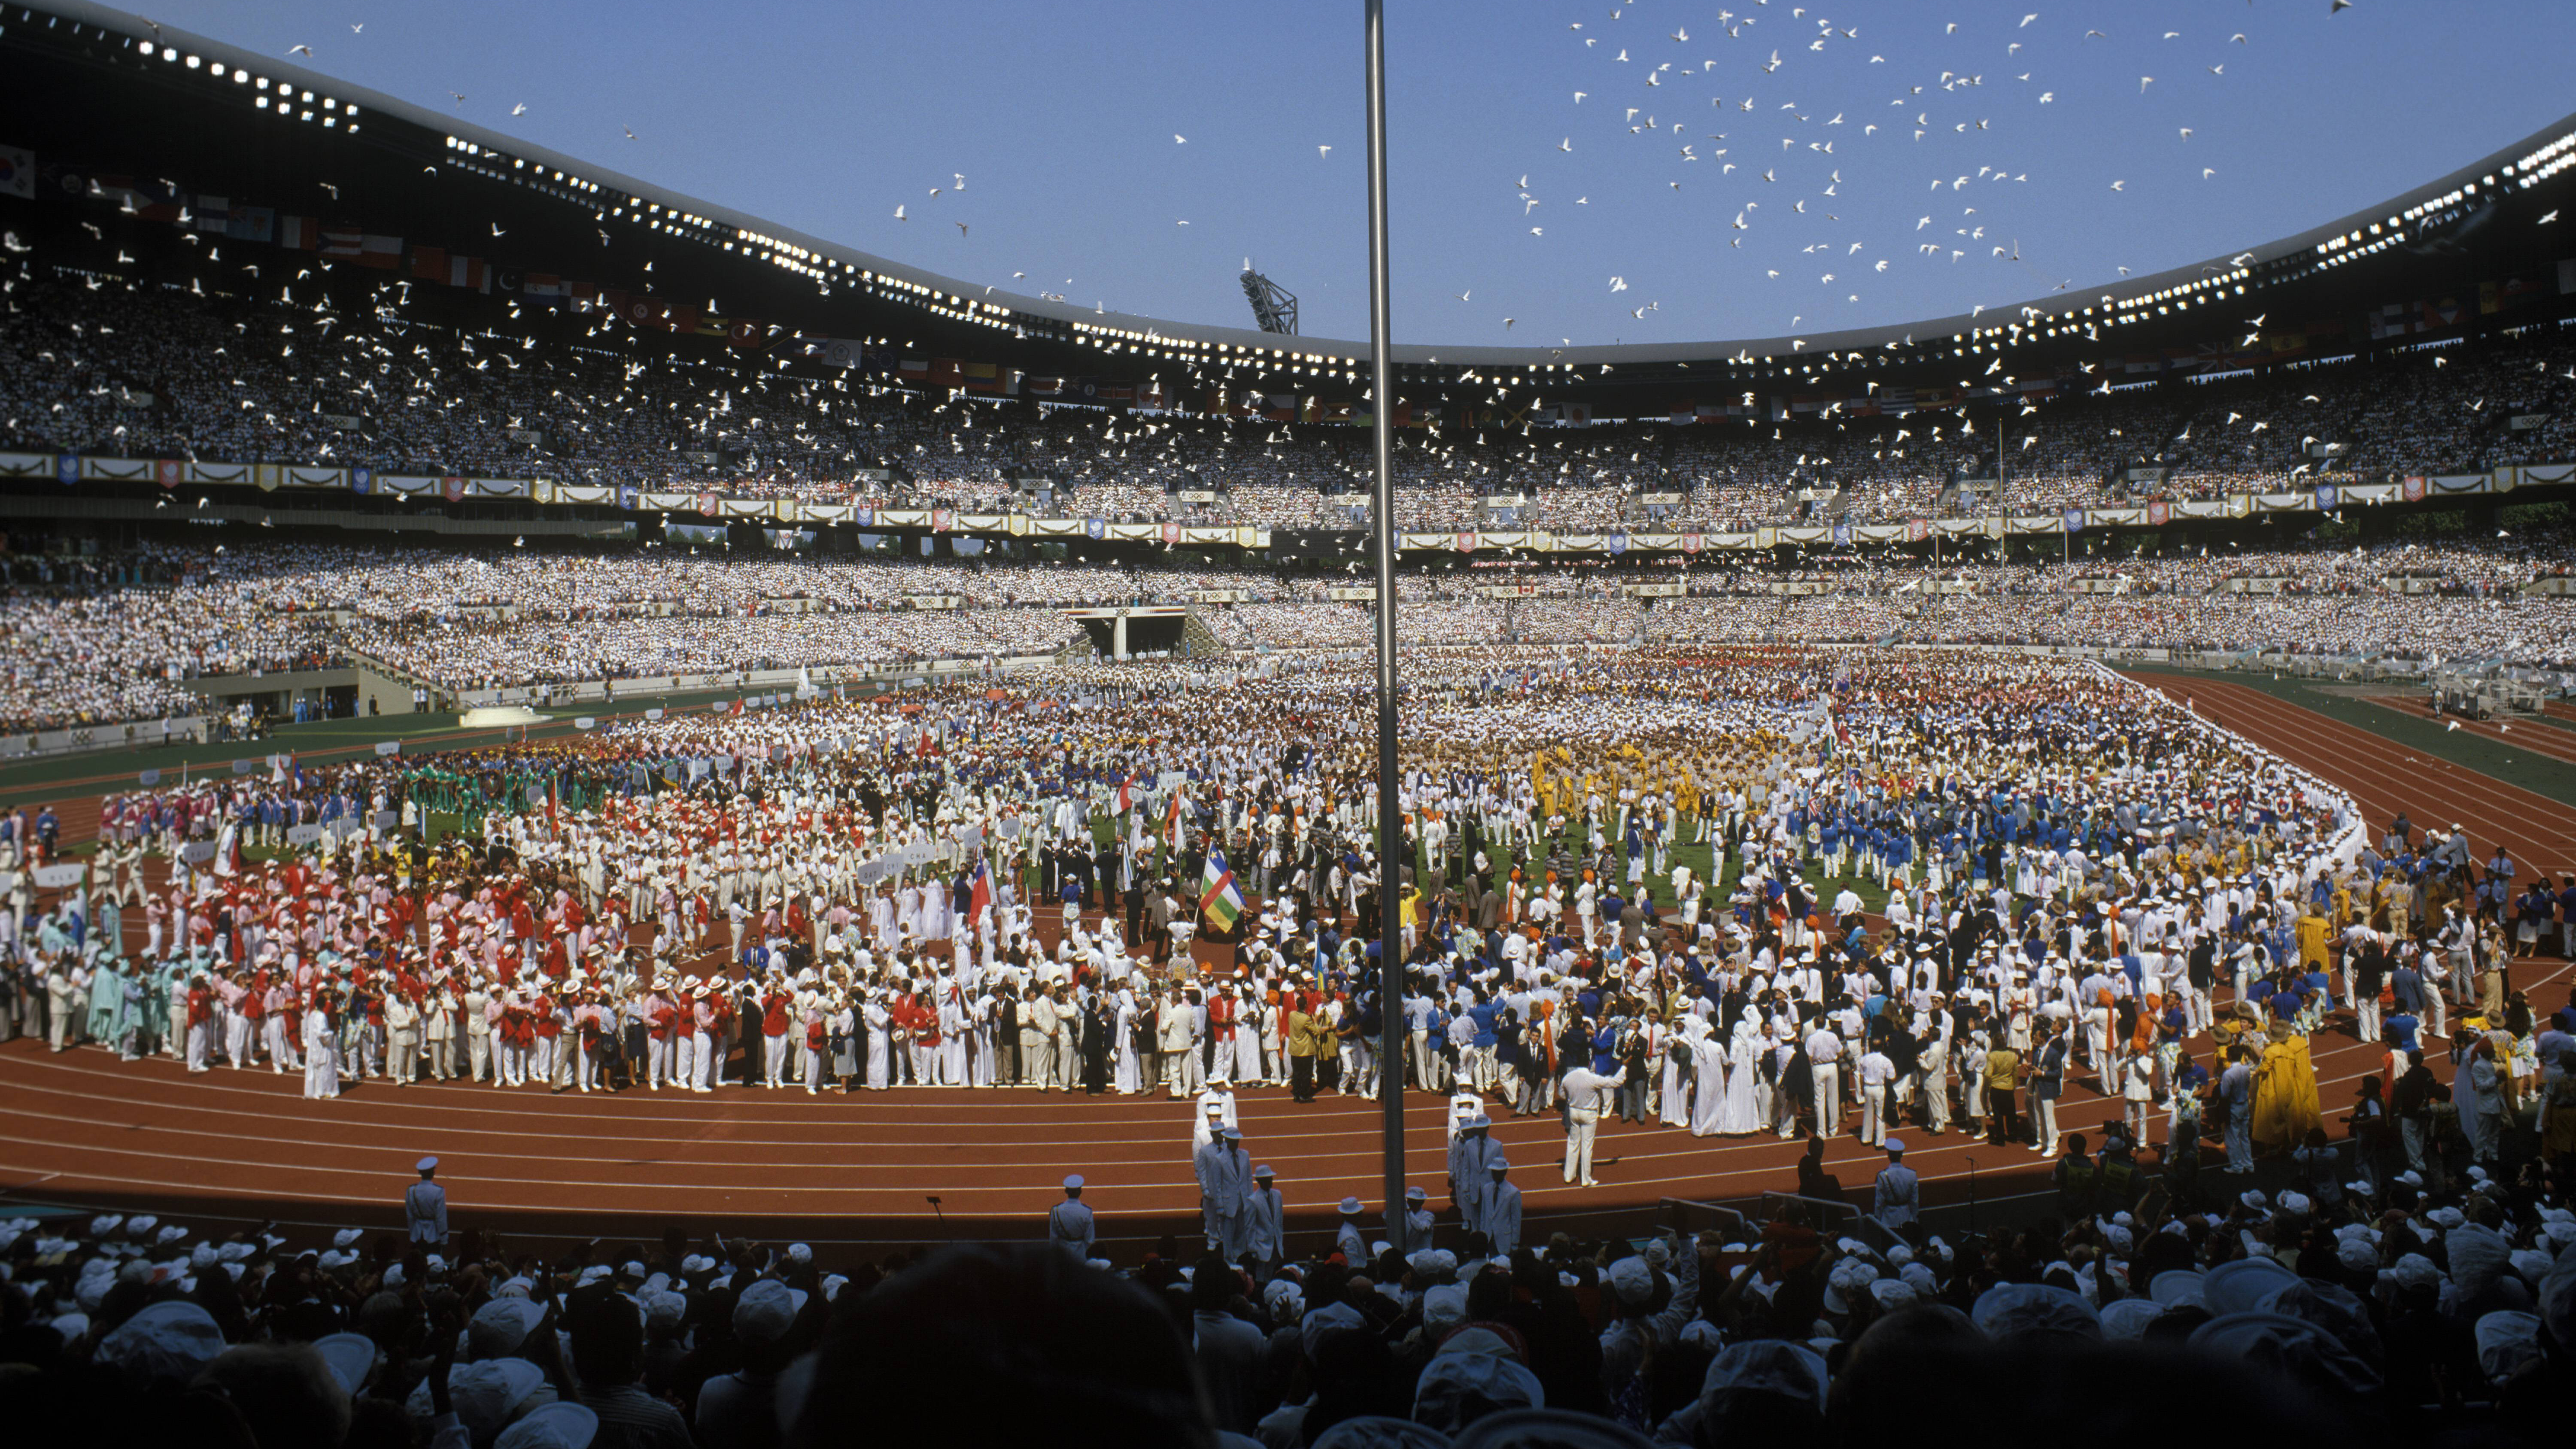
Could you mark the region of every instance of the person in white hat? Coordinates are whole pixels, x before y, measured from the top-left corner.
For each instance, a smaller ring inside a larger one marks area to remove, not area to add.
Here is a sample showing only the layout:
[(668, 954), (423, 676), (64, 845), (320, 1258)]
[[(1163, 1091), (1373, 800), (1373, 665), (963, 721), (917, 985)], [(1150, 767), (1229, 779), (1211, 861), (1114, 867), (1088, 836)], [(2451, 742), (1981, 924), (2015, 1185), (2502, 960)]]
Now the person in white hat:
[(1507, 1181), (1509, 1162), (1497, 1152), (1486, 1163), (1491, 1180), (1482, 1196), (1482, 1220), (1476, 1226), (1488, 1238), (1491, 1254), (1507, 1257), (1518, 1247), (1522, 1228), (1522, 1194), (1518, 1186)]
[(425, 1156), (415, 1165), (419, 1180), (407, 1189), (404, 1206), (408, 1241), (435, 1247), (444, 1243), (449, 1232), (446, 1196), (443, 1187), (434, 1180), (439, 1160), (434, 1156)]
[(1048, 1232), (1049, 1240), (1069, 1252), (1079, 1261), (1087, 1261), (1091, 1257), (1096, 1234), (1093, 1210), (1080, 1200), (1085, 1180), (1077, 1173), (1063, 1178), (1064, 1200), (1050, 1210)]
[(1267, 1164), (1253, 1168), (1253, 1187), (1247, 1198), (1243, 1219), (1243, 1241), (1245, 1249), (1259, 1262), (1264, 1277), (1284, 1260), (1284, 1199), (1275, 1182), (1273, 1169)]
[(1366, 1242), (1357, 1221), (1364, 1208), (1357, 1196), (1347, 1196), (1337, 1205), (1341, 1220), (1336, 1230), (1335, 1250), (1347, 1264), (1357, 1266), (1367, 1263)]
[(1893, 1231), (1917, 1220), (1919, 1212), (1919, 1181), (1915, 1172), (1903, 1164), (1905, 1145), (1900, 1138), (1886, 1137), (1882, 1143), (1889, 1162), (1876, 1176), (1872, 1215)]
[(1220, 1252), (1230, 1263), (1240, 1257), (1246, 1207), (1253, 1185), (1251, 1173), (1252, 1164), (1244, 1148), (1240, 1128), (1219, 1128), (1214, 1141), (1194, 1154), (1194, 1166), (1201, 1189), (1204, 1234), (1209, 1247)]
[(1198, 1115), (1194, 1130), (1194, 1147), (1205, 1147), (1227, 1128), (1239, 1126), (1238, 1107), (1227, 1074), (1221, 1070), (1207, 1079), (1205, 1087), (1197, 1096)]

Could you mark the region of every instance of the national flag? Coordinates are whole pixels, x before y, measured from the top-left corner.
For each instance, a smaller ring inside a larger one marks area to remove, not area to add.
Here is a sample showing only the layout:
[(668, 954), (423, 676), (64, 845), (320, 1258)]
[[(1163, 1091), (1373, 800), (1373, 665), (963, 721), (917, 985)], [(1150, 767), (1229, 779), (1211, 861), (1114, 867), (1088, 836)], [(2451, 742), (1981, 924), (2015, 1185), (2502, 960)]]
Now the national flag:
[(558, 274), (536, 273), (525, 273), (521, 288), (522, 295), (530, 299), (556, 299), (568, 297), (572, 294), (570, 286)]
[(323, 256), (346, 261), (365, 267), (391, 270), (398, 267), (403, 247), (401, 238), (387, 235), (366, 233), (353, 227), (327, 226), (321, 230), (318, 252)]
[(12, 146), (0, 146), (0, 195), (30, 199), (34, 197), (37, 171), (34, 153), (25, 149)]
[(223, 206), (221, 198), (199, 197), (195, 226), (198, 231), (219, 232), (228, 239), (266, 243), (275, 239), (276, 215), (271, 208), (235, 203)]
[(955, 388), (963, 385), (963, 363), (961, 359), (947, 358), (932, 358), (927, 373), (927, 380), (932, 386)]
[(1181, 790), (1175, 786), (1168, 805), (1165, 834), (1169, 848), (1176, 851), (1180, 848), (1180, 822), (1182, 810)]
[(611, 291), (603, 294), (611, 309), (632, 326), (668, 332), (694, 332), (700, 311), (697, 307), (676, 305), (662, 299)]
[(805, 356), (827, 365), (845, 368), (860, 367), (866, 362), (865, 345), (861, 339), (818, 337), (803, 337), (798, 340), (798, 347)]
[(900, 359), (897, 370), (899, 376), (908, 381), (927, 381), (931, 372), (931, 362), (923, 358), (907, 356)]
[(989, 864), (979, 858), (971, 883), (970, 907), (967, 920), (971, 923), (982, 920), (993, 901)]
[(98, 175), (92, 178), (87, 194), (93, 199), (111, 202), (125, 212), (148, 220), (176, 221), (183, 207), (184, 195), (165, 182), (147, 180), (141, 181), (125, 176)]
[(766, 324), (752, 319), (734, 319), (727, 328), (727, 342), (733, 348), (746, 351), (762, 351), (770, 347), (771, 333)]
[(1231, 871), (1226, 865), (1221, 851), (1211, 849), (1205, 863), (1200, 913), (1220, 931), (1231, 930), (1243, 914), (1244, 902)]
[(559, 776), (550, 774), (547, 783), (546, 803), (548, 824), (550, 832), (559, 829)]
[(1116, 795), (1116, 813), (1123, 816), (1131, 810), (1136, 798), (1136, 776), (1131, 775), (1120, 782)]
[(452, 254), (441, 248), (422, 246), (413, 249), (412, 273), (415, 279), (490, 293), (491, 281), (488, 265), (484, 260), (459, 254)]

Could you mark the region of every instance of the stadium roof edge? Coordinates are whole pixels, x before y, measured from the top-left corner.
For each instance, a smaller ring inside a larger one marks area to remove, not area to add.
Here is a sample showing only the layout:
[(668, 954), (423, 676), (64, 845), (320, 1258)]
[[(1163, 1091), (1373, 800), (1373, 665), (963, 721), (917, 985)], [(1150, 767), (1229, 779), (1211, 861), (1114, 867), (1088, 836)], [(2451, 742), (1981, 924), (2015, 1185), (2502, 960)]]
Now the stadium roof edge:
[[(843, 263), (966, 300), (989, 302), (1070, 328), (1107, 329), (1148, 337), (1359, 362), (1369, 355), (1365, 341), (1280, 334), (1089, 309), (964, 281), (848, 247), (293, 64), (85, 0), (25, 0), (0, 6), (0, 27), (13, 11), (54, 16), (264, 74), (319, 88), (378, 112), (622, 191), (628, 195), (811, 250)], [(2392, 218), (2497, 174), (2518, 157), (2576, 133), (2576, 112), (2540, 130), (2389, 200), (2295, 235), (2160, 272), (1983, 308), (1983, 312), (1811, 335), (1653, 344), (1511, 347), (1398, 343), (1392, 361), (1399, 365), (1570, 369), (1575, 367), (1712, 362), (1791, 363), (1960, 336), (2025, 320), (2025, 312), (2054, 317), (2071, 307), (2128, 302), (2192, 284), (2212, 274), (2280, 262)]]

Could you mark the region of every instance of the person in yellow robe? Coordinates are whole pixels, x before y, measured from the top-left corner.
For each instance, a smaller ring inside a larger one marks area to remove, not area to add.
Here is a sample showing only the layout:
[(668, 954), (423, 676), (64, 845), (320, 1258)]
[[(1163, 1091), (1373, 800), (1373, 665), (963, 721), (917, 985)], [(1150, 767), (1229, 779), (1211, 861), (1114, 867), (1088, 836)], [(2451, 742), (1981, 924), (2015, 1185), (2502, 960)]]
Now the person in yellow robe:
[(2321, 1100), (2307, 1038), (2291, 1031), (2286, 1023), (2274, 1022), (2269, 1040), (2256, 1063), (2251, 1135), (2260, 1152), (2285, 1152), (2306, 1141), (2309, 1131), (2321, 1125)]
[(2327, 956), (2331, 927), (2312, 901), (2296, 921), (2295, 934), (2303, 971), (2321, 971), (2327, 969)]

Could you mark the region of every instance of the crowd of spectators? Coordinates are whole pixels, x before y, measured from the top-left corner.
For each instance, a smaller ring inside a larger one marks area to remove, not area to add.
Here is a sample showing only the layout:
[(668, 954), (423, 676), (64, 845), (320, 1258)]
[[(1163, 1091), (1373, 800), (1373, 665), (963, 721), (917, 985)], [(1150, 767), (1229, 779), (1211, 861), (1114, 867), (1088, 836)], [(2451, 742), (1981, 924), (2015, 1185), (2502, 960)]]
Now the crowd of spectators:
[[(1269, 650), (1360, 648), (1374, 639), (1371, 609), (1344, 574), (1073, 563), (693, 554), (679, 547), (475, 550), (282, 544), (248, 547), (151, 545), (100, 559), (13, 555), (0, 562), (0, 728), (27, 731), (187, 715), (202, 703), (190, 680), (343, 665), (365, 654), (451, 691), (588, 680), (633, 680), (775, 668), (872, 666), (1056, 652), (1077, 638), (1065, 608), (1195, 604), (1222, 645)], [(2421, 539), (2008, 563), (1841, 554), (1782, 569), (1711, 557), (1687, 569), (1410, 566), (1399, 576), (1399, 640), (1407, 645), (1785, 641), (2088, 645), (2506, 661), (2531, 667), (2576, 668), (2576, 600), (2524, 587), (2567, 570), (2576, 545), (2550, 531), (2503, 540)], [(1631, 597), (1627, 584), (1680, 585), (1685, 597)], [(1489, 585), (1509, 583), (1530, 597), (1489, 597)], [(920, 595), (958, 606), (914, 607)]]
[[(474, 330), (411, 319), (396, 288), (371, 312), (337, 312), (296, 301), (294, 287), (253, 302), (21, 264), (12, 326), (0, 333), (0, 450), (369, 466), (380, 472), (513, 477), (743, 497), (1121, 520), (1350, 529), (1369, 519), (1367, 435), (1349, 426), (1062, 406), (1000, 396), (932, 396), (871, 374), (761, 357), (699, 357), (594, 315), (493, 315)], [(1510, 398), (1461, 381), (1444, 390), (1440, 424), (1399, 429), (1394, 462), (1400, 527), (1729, 530), (1842, 518), (1879, 522), (2278, 490), (2331, 478), (2361, 482), (2563, 460), (2576, 430), (2576, 351), (2552, 327), (2466, 345), (2133, 388), (2113, 360), (2013, 397), (1920, 408), (1868, 394), (1831, 403), (1783, 396), (1780, 416), (1531, 427)]]
[(413, 1245), (347, 1228), (318, 1248), (268, 1230), (203, 1232), (144, 1213), (0, 1224), (8, 1331), (0, 1347), (0, 1405), (32, 1444), (305, 1446), (698, 1446), (932, 1443), (1458, 1449), (1889, 1443), (1938, 1422), (1996, 1437), (2042, 1437), (2076, 1423), (2115, 1445), (2164, 1439), (2162, 1412), (2104, 1418), (2105, 1389), (2178, 1395), (2234, 1431), (2283, 1445), (2532, 1444), (2556, 1435), (2576, 1311), (2576, 1218), (2542, 1175), (2433, 1183), (2403, 1182), (2141, 1204), (1948, 1236), (1912, 1223), (1874, 1242), (1819, 1229), (1793, 1206), (1768, 1223), (1633, 1241), (1566, 1234), (1500, 1251), (1482, 1235), (1401, 1254), (1351, 1223), (1332, 1252), (1233, 1263), (1170, 1238), (1124, 1263), (1034, 1242), (959, 1246), (872, 1262), (719, 1235), (513, 1254), (468, 1235)]

